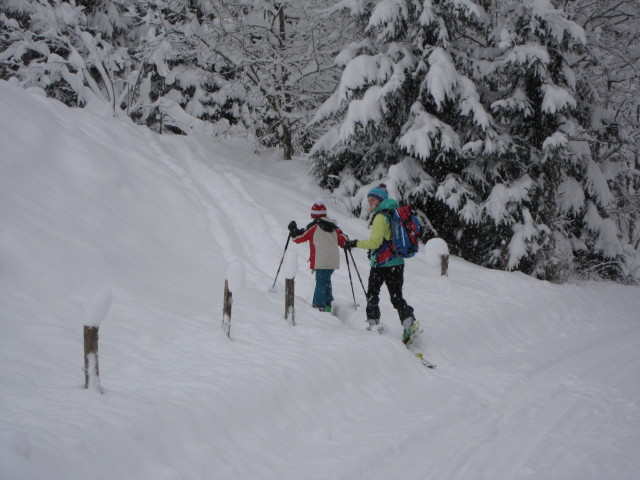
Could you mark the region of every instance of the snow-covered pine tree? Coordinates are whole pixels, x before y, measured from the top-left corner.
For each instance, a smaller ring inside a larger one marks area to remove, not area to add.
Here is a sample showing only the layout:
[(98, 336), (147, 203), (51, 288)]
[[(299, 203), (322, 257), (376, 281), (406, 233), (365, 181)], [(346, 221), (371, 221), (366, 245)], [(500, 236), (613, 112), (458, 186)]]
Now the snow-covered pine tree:
[[(486, 144), (496, 149), (499, 140), (492, 128), (489, 116), (479, 101), (480, 95), (469, 75), (474, 69), (471, 53), (478, 46), (473, 44), (486, 19), (484, 8), (470, 0), (444, 1), (424, 1), (385, 0), (378, 2), (341, 2), (361, 21), (363, 38), (348, 45), (335, 60), (344, 68), (340, 85), (315, 116), (314, 122), (329, 125), (328, 131), (313, 148), (314, 172), (324, 187), (337, 188), (345, 195), (353, 196), (357, 213), (366, 206), (365, 187), (384, 177), (394, 197), (413, 203), (427, 214), (440, 235), (447, 238), (456, 252), (457, 212), (464, 208), (465, 199), (476, 195), (467, 180), (476, 174), (468, 169), (469, 165), (465, 152), (472, 147), (483, 151)], [(465, 211), (469, 221), (474, 221), (475, 212)]]
[(479, 263), (489, 263), (492, 259), (490, 254), (510, 233), (510, 227), (490, 218), (495, 202), (515, 202), (522, 191), (519, 183), (503, 189), (501, 198), (497, 190), (488, 198), (500, 168), (509, 163), (510, 138), (498, 132), (486, 107), (492, 86), (486, 75), (488, 43), (486, 28), (489, 20), (484, 6), (472, 1), (410, 2), (388, 0), (369, 4), (367, 10), (353, 9), (365, 19), (364, 40), (350, 44), (337, 59), (344, 67), (341, 85), (316, 115), (315, 121), (333, 123), (333, 128), (314, 146), (315, 173), (321, 183), (353, 197), (356, 212), (365, 210), (365, 192), (371, 184), (383, 177), (398, 200), (412, 203), (422, 210), (436, 234), (444, 238), (454, 252)]
[[(637, 94), (640, 88), (640, 35), (637, 26), (637, 20), (640, 16), (640, 3), (634, 0), (602, 0), (598, 2), (579, 0), (569, 5), (575, 21), (584, 28), (591, 54), (582, 56), (582, 81), (591, 88), (585, 96), (593, 107), (590, 120), (591, 153), (603, 167), (607, 181), (616, 199), (615, 206), (608, 208), (606, 213), (614, 219), (619, 227), (623, 249), (623, 261), (615, 264), (615, 268), (621, 268), (626, 280), (640, 282), (640, 99)], [(587, 271), (605, 272), (612, 267), (611, 262), (603, 262), (601, 258), (585, 255), (582, 261)]]
[[(603, 160), (593, 153), (598, 144), (591, 134), (592, 120), (598, 111), (598, 106), (584, 77), (578, 59), (587, 52), (584, 30), (570, 20), (548, 0), (501, 2), (496, 17), (491, 44), (500, 53), (490, 64), (492, 78), (498, 78), (497, 89), (493, 89), (492, 113), (499, 122), (501, 131), (511, 137), (512, 147), (509, 155), (516, 160), (517, 169), (501, 170), (501, 179), (493, 186), (501, 195), (504, 188), (518, 184), (522, 186), (517, 201), (503, 203), (513, 211), (504, 221), (514, 230), (509, 245), (508, 268), (517, 268), (543, 278), (560, 280), (585, 266), (579, 259), (586, 257), (605, 263), (619, 260), (622, 253), (618, 229), (607, 212), (614, 203), (614, 197), (607, 182)], [(607, 275), (619, 276), (614, 267)], [(498, 215), (505, 215), (506, 209), (498, 208)]]
[(543, 278), (560, 280), (573, 268), (576, 252), (587, 251), (614, 258), (620, 254), (616, 230), (604, 212), (613, 197), (603, 176), (601, 165), (592, 157), (584, 122), (589, 115), (588, 105), (576, 99), (583, 87), (572, 68), (575, 57), (585, 49), (584, 31), (547, 0), (495, 1), (446, 0), (420, 2), (385, 0), (377, 2), (343, 2), (365, 20), (364, 40), (350, 44), (337, 59), (345, 67), (339, 88), (318, 112), (315, 121), (332, 123), (333, 127), (314, 147), (315, 172), (321, 183), (353, 198), (356, 212), (363, 207), (368, 186), (383, 177), (397, 198), (419, 205), (438, 234), (447, 240), (453, 252), (477, 263), (525, 271)]

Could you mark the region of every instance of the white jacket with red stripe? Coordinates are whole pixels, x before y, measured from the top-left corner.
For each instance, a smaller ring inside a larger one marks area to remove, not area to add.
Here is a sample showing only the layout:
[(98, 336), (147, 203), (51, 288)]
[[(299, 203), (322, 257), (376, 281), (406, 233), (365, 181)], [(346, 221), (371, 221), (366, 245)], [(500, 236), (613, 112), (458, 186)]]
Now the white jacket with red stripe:
[(292, 240), (296, 243), (310, 242), (310, 256), (309, 260), (311, 269), (338, 269), (340, 265), (340, 249), (348, 239), (337, 226), (335, 220), (326, 217), (322, 217), (311, 222), (305, 229), (292, 232)]

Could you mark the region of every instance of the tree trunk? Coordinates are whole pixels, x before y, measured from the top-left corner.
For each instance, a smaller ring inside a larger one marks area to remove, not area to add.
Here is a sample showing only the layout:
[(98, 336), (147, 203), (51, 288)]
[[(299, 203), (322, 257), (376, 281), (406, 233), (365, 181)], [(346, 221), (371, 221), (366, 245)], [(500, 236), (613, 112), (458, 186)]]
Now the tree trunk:
[(292, 132), (288, 125), (283, 125), (283, 133), (282, 137), (283, 153), (283, 160), (291, 160), (293, 155)]
[[(293, 156), (292, 130), (287, 117), (281, 117), (281, 123), (282, 133), (281, 142), (283, 149), (283, 160), (291, 160)], [(291, 99), (287, 90), (288, 74), (283, 67), (279, 73), (279, 78), (281, 94), (282, 110), (287, 113), (291, 113)], [(286, 22), (285, 9), (284, 5), (280, 5), (278, 13), (280, 50), (284, 51), (286, 43)]]

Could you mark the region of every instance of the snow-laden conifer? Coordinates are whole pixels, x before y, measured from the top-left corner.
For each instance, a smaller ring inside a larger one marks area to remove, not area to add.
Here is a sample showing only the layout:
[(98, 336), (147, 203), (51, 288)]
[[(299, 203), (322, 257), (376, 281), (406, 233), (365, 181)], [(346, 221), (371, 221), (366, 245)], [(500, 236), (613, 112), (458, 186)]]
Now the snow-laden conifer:
[[(582, 98), (590, 89), (578, 59), (588, 51), (585, 31), (548, 0), (489, 2), (458, 1), (424, 2), (388, 0), (377, 3), (342, 3), (362, 18), (364, 40), (349, 44), (337, 58), (344, 66), (341, 84), (314, 119), (329, 126), (328, 133), (314, 146), (315, 173), (322, 184), (354, 198), (357, 211), (363, 196), (359, 191), (382, 178), (406, 201), (419, 206), (438, 235), (446, 239), (453, 251), (477, 263), (523, 270), (543, 278), (561, 279), (579, 267), (585, 253), (604, 262), (621, 261), (622, 245), (616, 245), (616, 222), (606, 221), (615, 199), (610, 187), (613, 177), (594, 150), (598, 148), (591, 134), (589, 121), (599, 109)], [(389, 170), (405, 164), (408, 157), (417, 162), (425, 175), (400, 175), (391, 180)], [(602, 221), (586, 223), (587, 204), (597, 208)], [(350, 179), (347, 185), (340, 184), (339, 178)]]

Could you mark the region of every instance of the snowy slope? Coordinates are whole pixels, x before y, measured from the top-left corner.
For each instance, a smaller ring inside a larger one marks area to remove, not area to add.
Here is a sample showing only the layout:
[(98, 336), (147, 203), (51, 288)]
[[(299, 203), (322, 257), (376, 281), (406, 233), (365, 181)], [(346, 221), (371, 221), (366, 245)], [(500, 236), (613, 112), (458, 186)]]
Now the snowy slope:
[[(638, 288), (609, 284), (552, 285), (517, 273), (489, 271), (453, 257), (447, 279), (423, 252), (407, 264), (405, 294), (425, 327), (420, 347), (439, 368), (427, 370), (400, 344), (400, 325), (384, 293), (382, 299), (387, 334), (379, 337), (364, 330), (364, 306), (350, 310), (351, 290), (345, 265), (333, 277), (341, 317), (315, 312), (309, 306), (313, 285), (304, 245), (289, 245), (289, 254), (297, 256), (296, 327), (285, 322), (281, 272), (276, 293), (269, 292), (284, 249), (290, 219), (304, 225), (315, 198), (323, 194), (309, 176), (306, 160), (278, 161), (275, 156), (257, 155), (248, 141), (159, 136), (125, 121), (84, 110), (75, 110), (0, 81), (0, 415), (0, 480), (123, 479), (563, 479), (636, 479), (640, 468), (640, 293)], [(84, 389), (82, 327), (86, 306), (109, 287), (114, 299), (100, 329), (100, 378), (104, 394)], [(352, 218), (341, 201), (325, 197), (330, 213), (353, 239), (367, 236), (366, 221)], [(234, 296), (230, 341), (220, 328), (224, 278), (242, 277)], [(356, 263), (365, 281), (368, 273), (364, 251), (355, 251)], [(357, 301), (364, 304), (362, 288), (352, 270)]]

